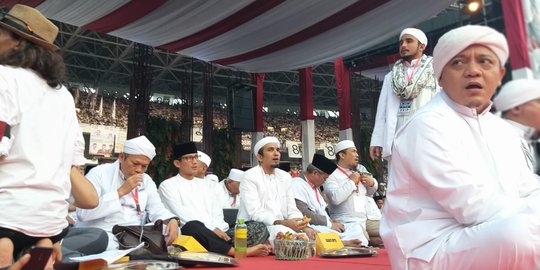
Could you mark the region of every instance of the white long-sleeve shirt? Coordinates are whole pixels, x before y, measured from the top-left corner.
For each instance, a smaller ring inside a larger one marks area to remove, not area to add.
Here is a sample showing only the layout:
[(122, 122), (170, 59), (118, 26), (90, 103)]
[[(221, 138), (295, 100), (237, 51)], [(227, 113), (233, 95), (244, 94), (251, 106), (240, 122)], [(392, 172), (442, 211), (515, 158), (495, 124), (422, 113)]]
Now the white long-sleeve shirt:
[(240, 186), (241, 202), (239, 209), (238, 218), (242, 218), (246, 220), (252, 220), (262, 222), (268, 226), (273, 224), (274, 220), (281, 220), (293, 218), (303, 218), (302, 213), (297, 209), (291, 185), (292, 178), (289, 173), (279, 169), (275, 169), (272, 175), (265, 174), (261, 166), (255, 166), (245, 172)]
[[(388, 158), (392, 153), (392, 145), (396, 131), (414, 114), (414, 112), (427, 103), (440, 89), (438, 85), (435, 91), (427, 90), (429, 91), (424, 90), (414, 99), (411, 105), (411, 111), (408, 115), (398, 116), (399, 109), (401, 100), (398, 96), (394, 94), (392, 86), (392, 71), (391, 71), (385, 75), (378, 102), (374, 128), (372, 134), (370, 146), (379, 146), (383, 148), (381, 154), (383, 158)], [(412, 69), (413, 65), (408, 65), (408, 69)]]
[(217, 183), (207, 179), (195, 178), (189, 180), (179, 175), (179, 174), (162, 182), (159, 188), (159, 193), (166, 207), (173, 213), (180, 218), (182, 225), (193, 220), (197, 220), (204, 224), (208, 229), (213, 230), (217, 228), (226, 232), (229, 228), (228, 224), (224, 221), (223, 209), (220, 200), (216, 196)]
[[(455, 103), (442, 92), (429, 103), (418, 111), (413, 117), (397, 134), (395, 139), (387, 193), (380, 230), (384, 242), (394, 269), (406, 269), (408, 258), (416, 258), (428, 262), (434, 257), (439, 248), (455, 235), (465, 231), (475, 234), (474, 225), (480, 231), (482, 226), (476, 226), (485, 222), (504, 219), (517, 214), (530, 213), (538, 219), (538, 214), (533, 213), (538, 206), (540, 186), (526, 165), (519, 140), (514, 131), (502, 120), (490, 113), (488, 107), (482, 114), (477, 114), (475, 110)], [(461, 242), (464, 251), (470, 246), (467, 257), (451, 259), (455, 261), (472, 259), (482, 261), (497, 258), (476, 258), (473, 250), (490, 248), (488, 243), (471, 243)], [(538, 248), (537, 238), (540, 233), (537, 225), (533, 230), (537, 234), (518, 241), (529, 241)], [(539, 269), (537, 266), (521, 269)]]
[[(124, 225), (137, 225), (141, 224), (141, 215), (137, 214), (135, 201), (132, 192), (119, 198), (117, 190), (124, 182), (122, 173), (119, 168), (119, 161), (109, 164), (103, 164), (91, 169), (86, 176), (93, 185), (99, 197), (99, 203), (97, 207), (93, 209), (81, 209), (77, 208), (77, 216), (78, 220), (76, 227), (98, 227), (110, 233), (113, 226), (117, 224)], [(141, 211), (146, 212), (150, 221), (154, 222), (159, 219), (166, 220), (175, 216), (168, 210), (167, 210), (161, 201), (155, 184), (149, 175), (143, 173), (143, 180), (141, 185), (138, 189), (138, 198)]]
[(48, 237), (56, 235), (68, 226), (66, 219), (68, 212), (68, 204), (66, 200), (70, 196), (71, 186), (69, 176), (72, 163), (82, 157), (82, 152), (76, 152), (77, 140), (82, 137), (75, 110), (73, 98), (64, 86), (58, 89), (51, 88), (34, 70), (0, 65), (0, 121), (11, 125), (11, 138), (1, 137), (0, 153), (0, 227), (14, 230), (35, 237)]
[(217, 195), (219, 198), (221, 202), (222, 208), (232, 208), (236, 209), (239, 207), (240, 203), (240, 194), (234, 195), (231, 194), (227, 188), (225, 184), (225, 180), (223, 180), (218, 183), (218, 187), (216, 191)]
[(328, 210), (331, 217), (343, 223), (354, 222), (358, 221), (365, 225), (365, 221), (367, 220), (366, 205), (366, 195), (371, 197), (378, 187), (376, 179), (371, 187), (367, 187), (363, 184), (354, 185), (354, 183), (348, 176), (353, 172), (349, 169), (339, 167), (328, 177), (323, 186), (326, 194), (329, 200)]

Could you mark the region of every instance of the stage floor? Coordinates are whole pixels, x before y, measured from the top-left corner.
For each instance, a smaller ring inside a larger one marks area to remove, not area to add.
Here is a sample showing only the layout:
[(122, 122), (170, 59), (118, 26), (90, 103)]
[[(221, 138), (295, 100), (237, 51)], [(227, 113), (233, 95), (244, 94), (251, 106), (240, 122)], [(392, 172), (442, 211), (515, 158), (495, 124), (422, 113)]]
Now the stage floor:
[[(345, 258), (331, 258), (312, 257), (305, 260), (295, 261), (276, 260), (274, 256), (258, 257), (249, 257), (239, 262), (238, 267), (234, 267), (233, 269), (259, 270), (280, 269), (291, 269), (302, 270), (306, 269), (313, 270), (327, 270), (331, 269), (346, 270), (390, 270), (391, 268), (388, 256), (384, 248), (377, 249), (378, 254), (371, 257)], [(211, 268), (207, 267), (195, 267), (198, 269), (216, 269), (216, 267)], [(223, 269), (223, 267), (217, 267)]]

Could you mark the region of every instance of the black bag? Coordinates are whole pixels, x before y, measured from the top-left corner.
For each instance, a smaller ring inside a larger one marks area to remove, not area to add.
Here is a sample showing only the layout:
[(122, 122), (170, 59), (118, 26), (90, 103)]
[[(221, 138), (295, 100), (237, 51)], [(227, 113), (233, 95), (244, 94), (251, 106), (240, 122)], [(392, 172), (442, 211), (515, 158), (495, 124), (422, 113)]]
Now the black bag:
[[(130, 255), (138, 255), (161, 254), (167, 254), (167, 249), (164, 235), (163, 234), (163, 220), (157, 220), (154, 225), (142, 226), (126, 226), (116, 225), (112, 228), (112, 232), (118, 240), (120, 250), (121, 249), (127, 249), (135, 247), (144, 241), (144, 247), (131, 252)], [(141, 227), (142, 229), (142, 238), (141, 235)]]

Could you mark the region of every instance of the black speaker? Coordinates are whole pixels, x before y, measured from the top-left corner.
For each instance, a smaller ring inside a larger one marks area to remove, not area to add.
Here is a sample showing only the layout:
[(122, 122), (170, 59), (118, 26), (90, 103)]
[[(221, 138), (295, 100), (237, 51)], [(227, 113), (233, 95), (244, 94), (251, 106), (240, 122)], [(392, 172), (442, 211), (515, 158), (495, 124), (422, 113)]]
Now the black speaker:
[(255, 127), (254, 126), (254, 99), (255, 87), (245, 84), (236, 84), (229, 90), (229, 117), (228, 122), (231, 129), (243, 131), (248, 132), (253, 132)]

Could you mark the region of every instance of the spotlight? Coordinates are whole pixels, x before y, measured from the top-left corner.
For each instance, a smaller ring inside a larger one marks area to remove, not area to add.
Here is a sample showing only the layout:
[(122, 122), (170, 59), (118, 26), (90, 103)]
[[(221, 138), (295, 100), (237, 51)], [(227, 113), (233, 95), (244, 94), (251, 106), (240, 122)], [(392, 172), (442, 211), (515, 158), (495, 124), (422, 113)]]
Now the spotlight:
[(469, 1), (466, 6), (469, 13), (474, 13), (479, 10), (480, 6), (481, 8), (481, 3), (478, 1)]

